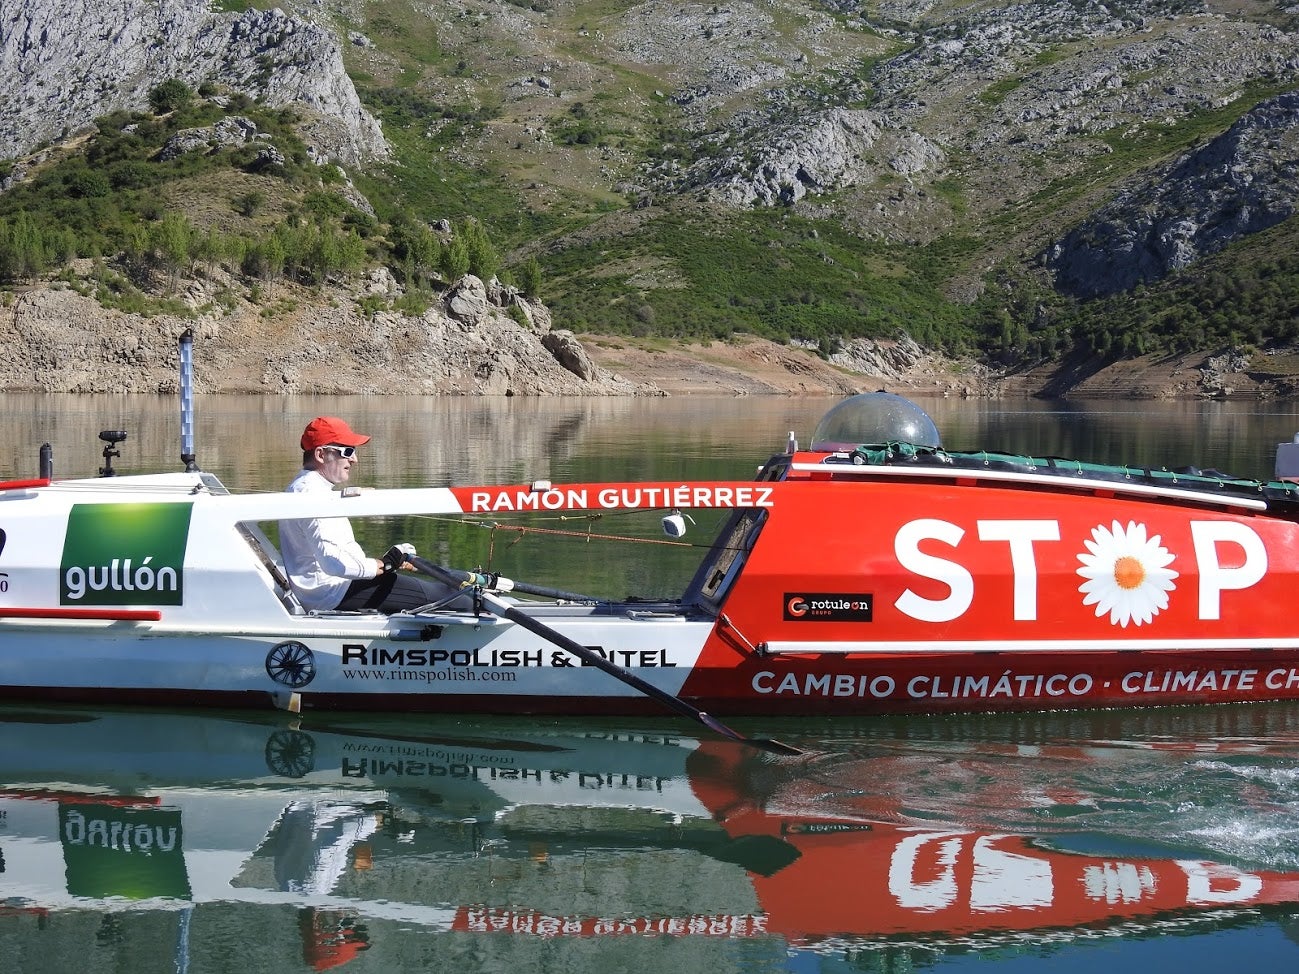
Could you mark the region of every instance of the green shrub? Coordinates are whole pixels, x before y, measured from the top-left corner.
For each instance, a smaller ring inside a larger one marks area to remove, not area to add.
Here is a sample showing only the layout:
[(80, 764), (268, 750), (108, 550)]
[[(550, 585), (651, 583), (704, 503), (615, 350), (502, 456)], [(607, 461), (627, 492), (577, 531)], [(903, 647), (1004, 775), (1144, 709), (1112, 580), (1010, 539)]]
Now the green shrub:
[(29, 213), (21, 212), (11, 219), (0, 218), (0, 281), (10, 282), (33, 277), (43, 272), (50, 266), (53, 256), (53, 248), (48, 234)]
[(441, 276), (447, 284), (454, 284), (469, 273), (471, 264), (467, 244), (458, 234), (441, 246), (438, 265)]
[(113, 188), (107, 175), (100, 171), (78, 168), (68, 174), (65, 180), (66, 191), (71, 197), (84, 199), (105, 197), (109, 196)]
[(160, 83), (149, 92), (148, 99), (151, 108), (157, 114), (163, 114), (183, 109), (189, 106), (193, 98), (194, 94), (188, 85), (178, 79), (173, 78)]
[(529, 257), (519, 270), (519, 287), (522, 294), (531, 299), (536, 299), (540, 293), (542, 274), (540, 265), (535, 257)]
[(251, 190), (236, 197), (233, 201), (234, 209), (241, 215), (248, 218), (253, 217), (261, 211), (266, 202), (266, 194), (258, 190)]

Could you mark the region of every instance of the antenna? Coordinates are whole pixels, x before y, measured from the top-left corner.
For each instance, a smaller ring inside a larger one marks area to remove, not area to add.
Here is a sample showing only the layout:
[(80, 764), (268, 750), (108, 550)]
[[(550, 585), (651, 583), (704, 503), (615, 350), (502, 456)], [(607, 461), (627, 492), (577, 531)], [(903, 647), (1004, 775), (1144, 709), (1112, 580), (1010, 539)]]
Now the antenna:
[(198, 471), (194, 449), (193, 361), (192, 357), (193, 337), (192, 329), (186, 329), (179, 339), (181, 418), (181, 458), (187, 472)]

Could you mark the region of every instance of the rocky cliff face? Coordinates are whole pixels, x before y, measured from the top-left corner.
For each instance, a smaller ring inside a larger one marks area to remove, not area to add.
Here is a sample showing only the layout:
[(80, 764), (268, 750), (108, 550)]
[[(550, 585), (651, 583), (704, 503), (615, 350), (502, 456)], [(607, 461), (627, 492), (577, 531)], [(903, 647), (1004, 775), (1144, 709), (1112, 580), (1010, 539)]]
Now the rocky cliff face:
[(877, 112), (836, 108), (793, 122), (763, 136), (758, 154), (760, 160), (755, 167), (749, 155), (734, 153), (710, 164), (705, 183), (711, 198), (732, 206), (793, 204), (811, 194), (820, 195), (874, 181), (880, 175), (871, 168), (871, 159), (880, 159), (885, 172), (906, 177), (931, 175), (943, 170), (947, 157), (937, 145), (915, 131), (893, 125), (888, 118)]
[(1155, 281), (1225, 247), (1232, 241), (1277, 224), (1294, 213), (1299, 187), (1299, 95), (1289, 94), (1265, 102), (1239, 120), (1226, 133), (1127, 188), (1054, 246), (1048, 257), (1061, 289), (1086, 298), (1129, 290), (1138, 283)]
[(302, 133), (317, 158), (351, 165), (388, 155), (378, 122), (364, 110), (345, 71), (338, 37), (323, 26), (277, 10), (213, 13), (210, 0), (170, 0), (164, 3), (124, 0), (75, 3), (64, 0), (3, 0), (0, 4), (0, 138), (4, 156), (18, 156), (45, 142), (72, 134), (101, 116), (120, 109), (137, 110), (146, 106), (148, 92), (164, 80), (176, 78), (195, 88), (208, 81), (276, 106), (297, 105), (307, 114)]

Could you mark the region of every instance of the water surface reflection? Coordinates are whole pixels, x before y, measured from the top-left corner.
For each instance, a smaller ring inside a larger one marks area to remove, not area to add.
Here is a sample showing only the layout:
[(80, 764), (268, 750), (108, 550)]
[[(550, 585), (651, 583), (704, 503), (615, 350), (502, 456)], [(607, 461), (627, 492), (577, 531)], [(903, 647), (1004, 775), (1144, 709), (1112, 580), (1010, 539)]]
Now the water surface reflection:
[[(359, 475), (376, 486), (609, 479), (743, 478), (771, 454), (783, 449), (790, 431), (806, 446), (817, 421), (839, 400), (821, 397), (718, 397), (557, 399), (420, 397), (197, 396), (194, 439), (199, 463), (235, 489), (281, 489), (301, 462), (296, 443), (303, 427), (316, 414), (340, 415), (374, 438), (363, 453)], [(1293, 403), (970, 400), (919, 397), (915, 400), (933, 416), (948, 449), (1016, 452), (1139, 465), (1216, 467), (1244, 477), (1270, 477), (1277, 442), (1289, 441), (1299, 429), (1299, 406)], [(79, 396), (0, 393), (8, 425), (0, 451), (0, 477), (34, 476), (42, 442), (52, 445), (58, 477), (95, 476), (102, 462), (98, 431), (111, 428), (129, 431), (117, 466), (125, 473), (180, 468), (179, 407), (171, 396)]]
[(1286, 945), (1299, 911), (1299, 720), (1286, 705), (1132, 713), (790, 723), (780, 735), (807, 750), (792, 759), (681, 734), (676, 721), (638, 724), (322, 716), (295, 723), (264, 715), (0, 708), (6, 747), (0, 805), (0, 950), (12, 958), (92, 956), (84, 970), (225, 969), (234, 956), (244, 971), (426, 969), (473, 959), (478, 967), (595, 969), (680, 962), (690, 969), (757, 970), (801, 954), (808, 968), (936, 965), (961, 956), (1071, 950), (1097, 940), (1124, 943), (1176, 932), (1193, 939), (1241, 929), (1275, 928)]

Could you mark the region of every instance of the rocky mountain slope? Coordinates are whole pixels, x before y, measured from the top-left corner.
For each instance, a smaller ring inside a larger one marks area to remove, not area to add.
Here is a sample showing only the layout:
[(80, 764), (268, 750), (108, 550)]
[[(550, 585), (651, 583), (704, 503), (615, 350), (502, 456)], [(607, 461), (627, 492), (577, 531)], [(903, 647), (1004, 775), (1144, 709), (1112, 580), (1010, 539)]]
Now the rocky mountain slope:
[(1056, 243), (1049, 259), (1061, 289), (1086, 297), (1132, 290), (1137, 284), (1157, 281), (1229, 246), (1234, 241), (1274, 226), (1293, 215), (1299, 188), (1299, 94), (1290, 93), (1267, 100), (1243, 116), (1227, 132), (1123, 188), (1120, 193)]
[[(551, 267), (559, 308), (581, 307), (582, 293), (609, 287), (608, 311), (655, 328), (695, 283), (691, 253), (657, 249), (619, 260), (599, 257), (606, 242), (645, 238), (671, 216), (707, 234), (754, 213), (833, 227), (861, 243), (858, 256), (825, 249), (816, 260), (841, 265), (847, 280), (902, 278), (902, 263), (957, 308), (992, 298), (1031, 331), (1050, 317), (1032, 291), (1069, 300), (1116, 294), (1163, 279), (1291, 217), (1299, 176), (1299, 7), (1256, 0), (1036, 0), (737, 0), (719, 3), (470, 0), (432, 5), (402, 0), (312, 0), (279, 8), (238, 0), (75, 4), (65, 0), (0, 0), (0, 89), (16, 94), (0, 101), (1, 189), (40, 165), (43, 145), (69, 139), (111, 110), (143, 107), (152, 88), (169, 77), (294, 108), (313, 157), (400, 186), (421, 165), (462, 181), (415, 204), (426, 221), (489, 198), (548, 232), (543, 240), (500, 220), (516, 255), (537, 255)], [(549, 386), (521, 379), (554, 366), (536, 331), (525, 346), (542, 354), (507, 381), (472, 355), (456, 381), (439, 381), (400, 355), (385, 364), (431, 390), (540, 392)], [(870, 311), (838, 326), (849, 347), (818, 360), (849, 379), (887, 374), (872, 357), (896, 346), (897, 334), (871, 334)], [(1072, 365), (1022, 369), (1003, 387), (1061, 393), (1093, 371)], [(1287, 382), (1185, 383), (1145, 382), (1143, 394), (1222, 394), (1223, 388), (1289, 395)], [(239, 370), (251, 387), (282, 388), (300, 381), (292, 365), (264, 357)], [(967, 395), (996, 390), (995, 374), (960, 363), (943, 382)], [(615, 366), (639, 345), (586, 339), (592, 359)], [(427, 114), (398, 130), (376, 120), (397, 99)], [(14, 321), (64, 301), (29, 293), (17, 305)], [(569, 322), (561, 316), (554, 327), (599, 334), (599, 319)], [(360, 316), (346, 321), (392, 343), (394, 334)], [(803, 258), (773, 242), (773, 266)], [(650, 385), (605, 379), (600, 392)]]
[(210, 0), (170, 0), (165, 4), (135, 0), (104, 0), (91, 4), (52, 0), (5, 0), (0, 6), (0, 84), (7, 95), (0, 103), (0, 141), (6, 153), (21, 157), (40, 145), (73, 134), (114, 110), (145, 108), (149, 91), (167, 79), (177, 79), (193, 86), (222, 85), (273, 105), (293, 105), (305, 113), (304, 131), (318, 158), (353, 164), (387, 157), (388, 147), (374, 118), (363, 108), (342, 64), (342, 41), (330, 24), (272, 9), (263, 11), (251, 7), (239, 14), (214, 12)]

